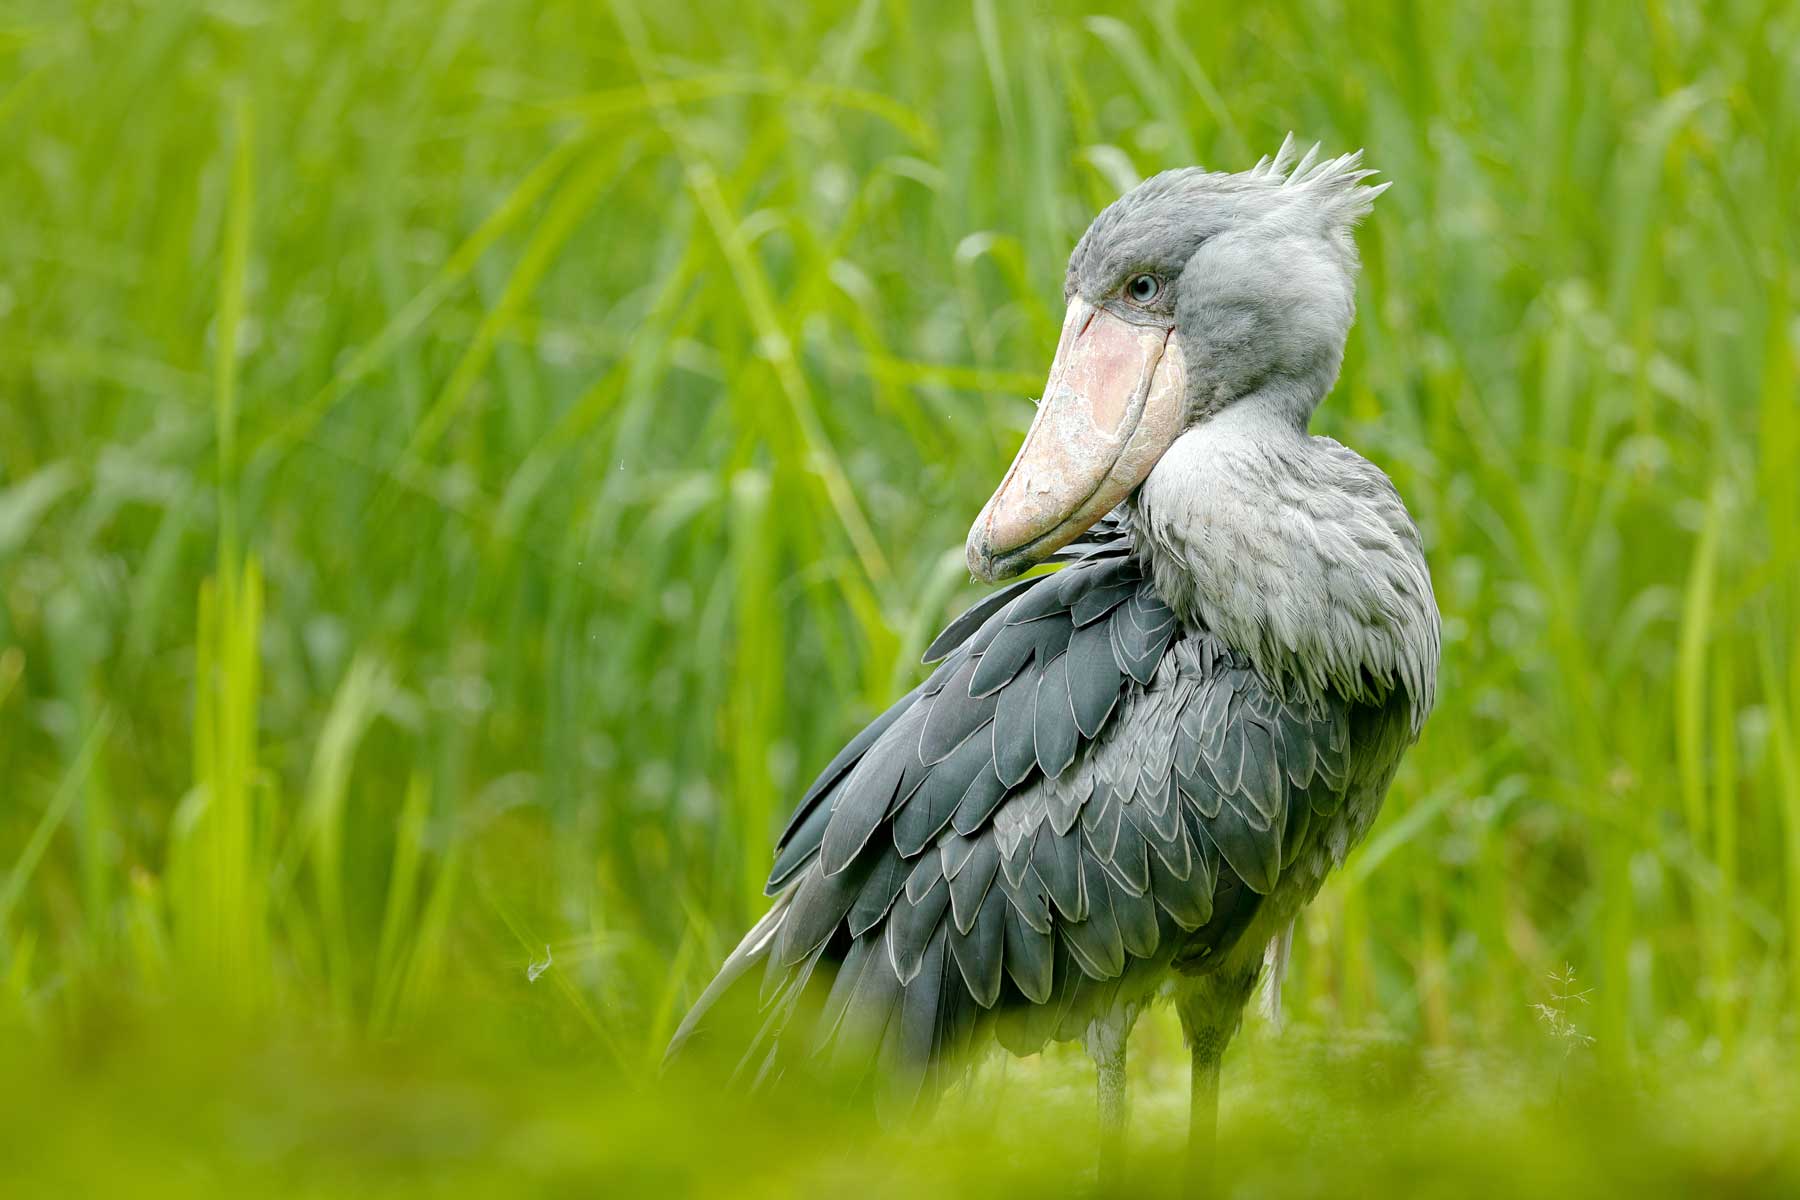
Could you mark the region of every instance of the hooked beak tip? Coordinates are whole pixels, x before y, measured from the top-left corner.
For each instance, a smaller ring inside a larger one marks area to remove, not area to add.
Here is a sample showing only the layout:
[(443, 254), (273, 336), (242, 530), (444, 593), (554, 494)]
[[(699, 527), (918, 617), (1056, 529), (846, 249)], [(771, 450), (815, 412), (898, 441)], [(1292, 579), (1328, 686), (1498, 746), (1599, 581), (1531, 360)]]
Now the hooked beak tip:
[(997, 561), (988, 540), (979, 533), (973, 533), (966, 546), (966, 564), (972, 576), (981, 582), (991, 584), (998, 582), (1002, 579)]
[(1033, 565), (1028, 545), (999, 550), (995, 547), (989, 514), (985, 510), (971, 530), (966, 545), (965, 558), (968, 569), (976, 580), (990, 585), (1006, 581), (1022, 573)]

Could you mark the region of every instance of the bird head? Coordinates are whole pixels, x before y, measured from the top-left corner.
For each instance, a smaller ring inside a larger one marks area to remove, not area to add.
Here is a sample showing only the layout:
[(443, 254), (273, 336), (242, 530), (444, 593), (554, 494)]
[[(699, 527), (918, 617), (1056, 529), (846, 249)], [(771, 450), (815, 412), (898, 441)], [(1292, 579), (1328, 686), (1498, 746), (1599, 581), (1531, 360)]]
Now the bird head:
[(1319, 162), (1316, 146), (1297, 162), (1291, 136), (1278, 153), (1245, 172), (1211, 173), (1195, 168), (1164, 172), (1135, 187), (1099, 214), (1071, 254), (1065, 285), (1065, 318), (1043, 397), (1019, 453), (970, 530), (966, 556), (972, 574), (991, 583), (1019, 574), (1079, 536), (1141, 484), (1181, 433), (1252, 393), (1269, 393), (1301, 429), (1336, 377), (1353, 312), (1357, 259), (1350, 229), (1386, 185), (1364, 187), (1359, 153)]

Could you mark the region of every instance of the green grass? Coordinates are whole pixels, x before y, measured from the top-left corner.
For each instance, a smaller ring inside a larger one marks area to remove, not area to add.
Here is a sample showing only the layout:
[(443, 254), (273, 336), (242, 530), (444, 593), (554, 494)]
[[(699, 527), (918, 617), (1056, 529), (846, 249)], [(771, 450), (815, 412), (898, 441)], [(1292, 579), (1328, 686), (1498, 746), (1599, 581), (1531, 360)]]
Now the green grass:
[[(1796, 1178), (1784, 1141), (1800, 1014), (1800, 231), (1800, 13), (1789, 3), (1530, 5), (1131, 4), (1106, 17), (1016, 0), (766, 6), (726, 21), (698, 3), (22, 2), (0, 9), (0, 1031), (13, 1149), (36, 1181), (283, 1188), (295, 1194), (575, 1188), (597, 1178), (710, 1192), (745, 1180), (683, 1148), (684, 1099), (641, 1094), (672, 1024), (757, 907), (772, 836), (813, 769), (917, 673), (917, 654), (969, 588), (959, 543), (1023, 428), (1054, 343), (1065, 255), (1093, 212), (1138, 177), (1172, 165), (1247, 166), (1288, 132), (1366, 154), (1395, 183), (1360, 234), (1366, 269), (1342, 379), (1317, 422), (1388, 469), (1424, 527), (1446, 629), (1440, 704), (1372, 835), (1302, 922), (1283, 1040), (1253, 1029), (1227, 1083), (1227, 1162), (1248, 1191), (1321, 1191), (1325, 1179), (1551, 1179), (1750, 1189)], [(747, 1155), (768, 1195), (902, 1159), (901, 1193), (953, 1162), (969, 1187), (1065, 1178), (1090, 1160), (1079, 1058), (988, 1068), (926, 1133), (871, 1134), (831, 1111), (749, 1117), (706, 1099), (692, 1127)], [(1182, 1093), (1173, 1028), (1159, 1016), (1134, 1045), (1146, 1179), (1174, 1169)], [(1580, 981), (1563, 1036), (1536, 1011), (1567, 967)], [(85, 1147), (118, 1137), (116, 1175)]]

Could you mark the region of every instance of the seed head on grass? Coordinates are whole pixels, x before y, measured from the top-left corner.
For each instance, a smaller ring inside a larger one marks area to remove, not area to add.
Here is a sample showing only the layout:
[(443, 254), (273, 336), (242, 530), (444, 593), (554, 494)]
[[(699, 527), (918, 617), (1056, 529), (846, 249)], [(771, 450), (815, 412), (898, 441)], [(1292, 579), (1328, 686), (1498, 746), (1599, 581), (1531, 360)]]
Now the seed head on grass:
[(1593, 989), (1580, 989), (1573, 965), (1566, 964), (1560, 971), (1552, 971), (1547, 977), (1551, 986), (1550, 999), (1531, 1006), (1555, 1043), (1561, 1045), (1565, 1059), (1572, 1055), (1576, 1049), (1594, 1044), (1595, 1038), (1583, 1032), (1576, 1024), (1572, 1016), (1573, 1005), (1589, 1005)]

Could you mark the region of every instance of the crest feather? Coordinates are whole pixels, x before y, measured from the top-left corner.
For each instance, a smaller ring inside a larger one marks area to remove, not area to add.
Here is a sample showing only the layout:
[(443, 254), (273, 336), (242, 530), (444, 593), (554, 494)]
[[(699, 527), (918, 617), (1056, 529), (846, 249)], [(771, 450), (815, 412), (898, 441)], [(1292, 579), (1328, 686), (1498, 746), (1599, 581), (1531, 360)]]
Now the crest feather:
[(1273, 158), (1266, 156), (1246, 174), (1273, 182), (1283, 190), (1304, 194), (1317, 208), (1329, 225), (1351, 226), (1371, 210), (1374, 199), (1391, 186), (1391, 181), (1365, 186), (1362, 182), (1380, 172), (1362, 167), (1362, 149), (1330, 159), (1321, 159), (1321, 144), (1315, 143), (1296, 160), (1296, 141), (1290, 131)]

